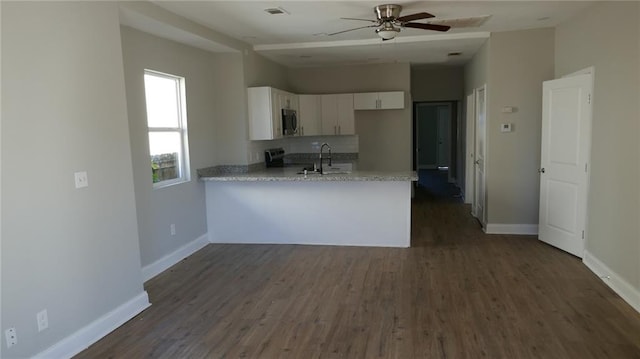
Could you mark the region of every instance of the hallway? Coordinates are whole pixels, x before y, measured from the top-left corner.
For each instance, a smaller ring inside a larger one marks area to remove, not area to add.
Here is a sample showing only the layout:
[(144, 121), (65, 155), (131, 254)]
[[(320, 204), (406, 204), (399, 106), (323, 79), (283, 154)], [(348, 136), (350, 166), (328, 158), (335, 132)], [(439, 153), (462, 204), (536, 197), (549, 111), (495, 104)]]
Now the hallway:
[(210, 245), (145, 284), (153, 306), (77, 356), (81, 358), (115, 357), (194, 358), (465, 358), (640, 358), (640, 315), (610, 290), (575, 257), (543, 244), (531, 236), (485, 235), (471, 216), (467, 205), (439, 199), (419, 188), (412, 204), (412, 248), (385, 248), (276, 245)]

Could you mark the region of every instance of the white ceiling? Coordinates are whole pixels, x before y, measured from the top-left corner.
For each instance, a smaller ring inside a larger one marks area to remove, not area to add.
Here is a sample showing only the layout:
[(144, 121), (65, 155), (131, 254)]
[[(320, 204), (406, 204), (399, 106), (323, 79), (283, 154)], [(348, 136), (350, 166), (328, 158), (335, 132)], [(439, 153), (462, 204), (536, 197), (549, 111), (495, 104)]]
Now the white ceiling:
[[(375, 33), (372, 27), (330, 36), (326, 34), (370, 24), (366, 22), (340, 19), (344, 17), (375, 19), (373, 8), (386, 2), (374, 1), (153, 1), (156, 5), (219, 32), (253, 45), (255, 50), (267, 57), (286, 66), (297, 67), (392, 62), (408, 62), (412, 64), (435, 64), (458, 65), (466, 63), (484, 43), (490, 32), (506, 31), (555, 26), (580, 12), (594, 2), (591, 1), (396, 1), (392, 2), (403, 6), (401, 16), (424, 11), (436, 15), (432, 20), (463, 18), (490, 15), (489, 19), (479, 27), (453, 28), (447, 33), (406, 28), (393, 40), (383, 42)], [(289, 14), (271, 15), (264, 11), (268, 8), (282, 8)], [(460, 56), (446, 56), (451, 52), (462, 52)]]

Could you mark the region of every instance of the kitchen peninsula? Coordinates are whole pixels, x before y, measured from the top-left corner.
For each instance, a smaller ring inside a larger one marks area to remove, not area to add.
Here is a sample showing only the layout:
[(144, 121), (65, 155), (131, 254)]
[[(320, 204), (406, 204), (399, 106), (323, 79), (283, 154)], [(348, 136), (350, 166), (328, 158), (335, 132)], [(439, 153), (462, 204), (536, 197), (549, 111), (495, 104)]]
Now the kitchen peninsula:
[(256, 243), (359, 246), (410, 247), (411, 211), (411, 182), (417, 180), (416, 172), (374, 172), (354, 171), (349, 173), (319, 174), (299, 174), (299, 169), (289, 168), (270, 168), (264, 170), (240, 174), (202, 173), (200, 179), (205, 182), (206, 191), (207, 222), (209, 230), (209, 240), (213, 243)]

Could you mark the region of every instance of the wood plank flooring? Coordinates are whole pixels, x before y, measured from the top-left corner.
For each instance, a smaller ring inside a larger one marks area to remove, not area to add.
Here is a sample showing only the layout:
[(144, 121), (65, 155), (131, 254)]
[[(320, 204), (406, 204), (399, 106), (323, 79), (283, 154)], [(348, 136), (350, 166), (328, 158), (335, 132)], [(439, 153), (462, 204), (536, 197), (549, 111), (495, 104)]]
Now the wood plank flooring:
[(76, 358), (484, 358), (640, 358), (640, 315), (607, 287), (576, 258), (528, 236), (484, 235), (466, 205), (432, 199), (421, 194), (412, 204), (412, 247), (407, 249), (280, 245), (210, 245), (145, 284), (153, 306), (80, 354)]

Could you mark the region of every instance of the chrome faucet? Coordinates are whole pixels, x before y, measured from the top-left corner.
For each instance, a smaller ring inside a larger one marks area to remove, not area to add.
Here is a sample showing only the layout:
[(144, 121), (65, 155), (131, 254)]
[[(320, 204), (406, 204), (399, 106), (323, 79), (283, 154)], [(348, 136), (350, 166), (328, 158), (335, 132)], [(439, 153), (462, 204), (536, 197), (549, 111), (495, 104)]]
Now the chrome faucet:
[(321, 145), (319, 157), (320, 161), (320, 166), (319, 170), (321, 175), (323, 172), (323, 150), (325, 146), (328, 148), (328, 154), (329, 166), (333, 165), (332, 164), (331, 153), (331, 148), (328, 143), (324, 143)]

